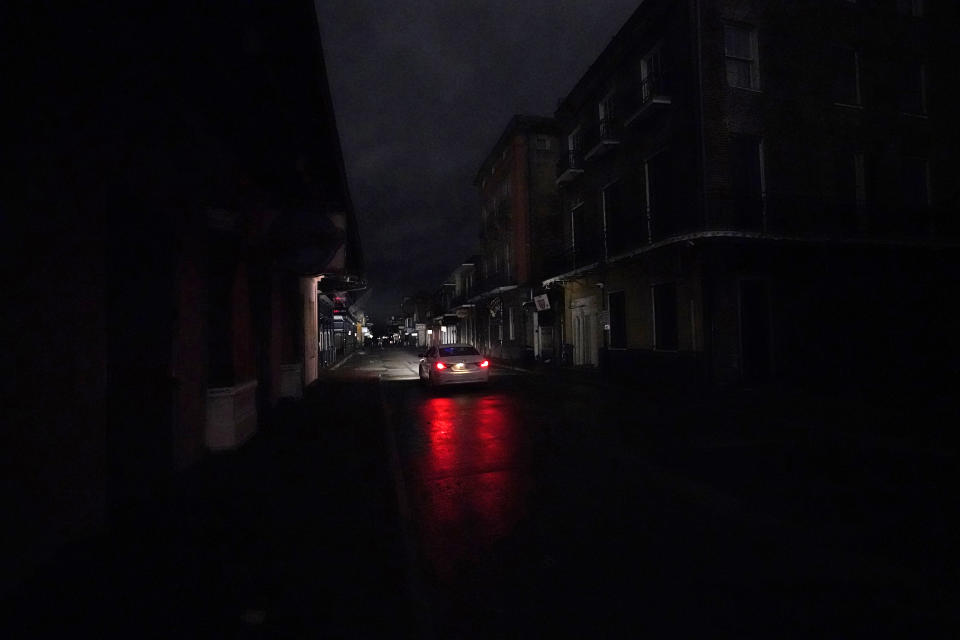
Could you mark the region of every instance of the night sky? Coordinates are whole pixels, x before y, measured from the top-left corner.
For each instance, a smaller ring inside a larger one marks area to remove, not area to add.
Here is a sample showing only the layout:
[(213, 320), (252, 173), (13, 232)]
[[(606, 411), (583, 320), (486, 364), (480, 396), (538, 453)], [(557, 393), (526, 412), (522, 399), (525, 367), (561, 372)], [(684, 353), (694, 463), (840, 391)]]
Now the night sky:
[(478, 167), (514, 113), (552, 115), (556, 107), (639, 4), (639, 0), (398, 0), (316, 0), (330, 81), (349, 182), (359, 222), (370, 290), (360, 304), (376, 321), (398, 312), (402, 295), (437, 288), (449, 272), (478, 248), (479, 202), (473, 179)]

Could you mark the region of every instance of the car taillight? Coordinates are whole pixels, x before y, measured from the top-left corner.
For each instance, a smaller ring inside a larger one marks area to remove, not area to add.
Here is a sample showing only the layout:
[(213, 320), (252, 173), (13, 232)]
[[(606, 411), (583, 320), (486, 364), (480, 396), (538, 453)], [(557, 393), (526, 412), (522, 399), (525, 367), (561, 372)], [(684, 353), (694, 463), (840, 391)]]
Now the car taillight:
[(485, 368), (485, 367), (489, 367), (489, 361), (487, 360), (485, 360), (481, 362), (479, 366)]
[(446, 368), (446, 365), (443, 363), (438, 361), (436, 364), (436, 368), (439, 370), (442, 370)]

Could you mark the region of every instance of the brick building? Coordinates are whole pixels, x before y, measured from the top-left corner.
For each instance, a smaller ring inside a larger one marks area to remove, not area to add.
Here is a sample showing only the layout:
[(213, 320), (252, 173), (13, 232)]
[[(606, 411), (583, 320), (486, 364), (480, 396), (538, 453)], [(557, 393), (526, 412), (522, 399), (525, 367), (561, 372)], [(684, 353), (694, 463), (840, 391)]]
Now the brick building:
[(576, 364), (595, 365), (648, 382), (732, 384), (785, 378), (808, 382), (892, 379), (956, 369), (957, 337), (943, 302), (957, 297), (958, 267), (957, 129), (952, 67), (958, 56), (957, 5), (880, 0), (779, 3), (739, 0), (644, 1), (557, 108), (564, 149), (556, 171), (562, 204), (565, 248), (544, 284), (564, 300), (564, 339)]
[(548, 271), (548, 261), (559, 249), (562, 243), (555, 170), (558, 146), (558, 128), (551, 118), (518, 115), (513, 117), (479, 169), (475, 179), (480, 198), (481, 220), (481, 244), (479, 276), (474, 284), (477, 294), (469, 299), (473, 312), (469, 320), (474, 325), (478, 348), (494, 357), (516, 360), (533, 357), (535, 344), (548, 331), (533, 306), (533, 295), (542, 288), (540, 283)]

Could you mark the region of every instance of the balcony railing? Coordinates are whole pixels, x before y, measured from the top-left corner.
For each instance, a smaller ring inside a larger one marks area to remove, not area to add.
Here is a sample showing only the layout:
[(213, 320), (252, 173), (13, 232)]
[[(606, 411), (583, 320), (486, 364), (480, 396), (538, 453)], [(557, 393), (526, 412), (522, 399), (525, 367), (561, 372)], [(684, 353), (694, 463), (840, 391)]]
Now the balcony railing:
[(671, 104), (671, 99), (665, 76), (661, 74), (651, 74), (641, 80), (634, 85), (626, 88), (621, 97), (621, 106), (626, 117), (624, 124), (628, 126), (637, 120), (655, 112), (662, 106)]
[(620, 143), (620, 134), (619, 123), (615, 118), (611, 116), (596, 121), (589, 126), (584, 133), (584, 148), (588, 150), (583, 158), (586, 160), (601, 155), (613, 147)]
[(556, 180), (557, 184), (571, 181), (583, 173), (583, 164), (581, 151), (578, 147), (567, 151), (567, 153), (560, 155), (557, 164), (557, 176)]

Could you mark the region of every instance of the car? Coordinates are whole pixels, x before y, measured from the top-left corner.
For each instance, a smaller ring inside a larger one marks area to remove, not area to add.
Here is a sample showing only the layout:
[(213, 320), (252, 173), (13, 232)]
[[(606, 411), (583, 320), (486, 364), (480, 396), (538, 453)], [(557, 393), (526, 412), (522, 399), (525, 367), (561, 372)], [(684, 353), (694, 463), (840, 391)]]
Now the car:
[(468, 344), (448, 344), (431, 346), (426, 352), (420, 354), (419, 372), (420, 380), (433, 386), (437, 385), (471, 383), (485, 383), (489, 382), (490, 362), (476, 348)]

